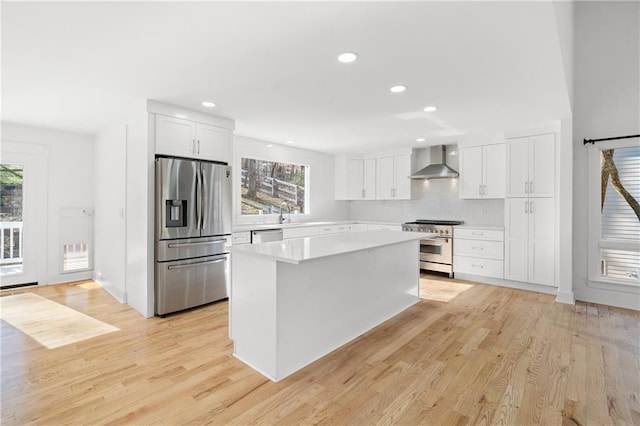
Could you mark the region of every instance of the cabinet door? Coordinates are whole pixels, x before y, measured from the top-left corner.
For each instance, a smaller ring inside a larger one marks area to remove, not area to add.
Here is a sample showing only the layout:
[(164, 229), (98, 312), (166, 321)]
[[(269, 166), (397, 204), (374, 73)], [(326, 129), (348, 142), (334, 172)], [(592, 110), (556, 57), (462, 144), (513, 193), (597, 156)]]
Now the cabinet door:
[(552, 134), (534, 136), (529, 138), (529, 197), (553, 197), (555, 184), (555, 135)]
[(483, 157), (482, 161), (483, 167), (483, 198), (505, 198), (505, 144), (483, 146)]
[(372, 200), (376, 199), (376, 159), (364, 159), (363, 162), (363, 180), (364, 198), (362, 199), (368, 200)]
[(381, 200), (385, 200), (393, 198), (395, 172), (394, 167), (394, 157), (383, 157), (377, 158), (376, 185), (376, 199)]
[(411, 199), (411, 181), (408, 177), (412, 174), (412, 157), (408, 155), (394, 157), (394, 184), (393, 199), (404, 199), (406, 200)]
[(156, 113), (156, 153), (191, 158), (196, 158), (195, 141), (195, 123), (191, 121), (162, 115)]
[(528, 138), (516, 138), (508, 140), (507, 147), (506, 175), (507, 179), (506, 197), (528, 197), (528, 153), (529, 151)]
[(474, 199), (481, 198), (480, 188), (483, 183), (483, 175), (482, 171), (483, 165), (483, 151), (481, 146), (478, 147), (459, 149), (460, 157), (460, 174), (459, 183), (460, 187), (459, 198), (466, 199)]
[(363, 184), (364, 168), (363, 160), (357, 159), (346, 159), (346, 199), (351, 200), (359, 200), (363, 199), (363, 192), (364, 188)]
[(230, 130), (202, 123), (196, 123), (196, 154), (202, 159), (229, 163), (231, 159), (230, 156), (230, 148), (232, 135)]
[(505, 278), (513, 280), (526, 282), (528, 279), (528, 228), (529, 224), (528, 203), (528, 198), (509, 198), (505, 202)]
[(528, 282), (545, 285), (555, 286), (554, 261), (555, 258), (554, 253), (554, 198), (530, 198), (528, 207), (529, 215), (529, 236), (528, 249), (529, 253)]

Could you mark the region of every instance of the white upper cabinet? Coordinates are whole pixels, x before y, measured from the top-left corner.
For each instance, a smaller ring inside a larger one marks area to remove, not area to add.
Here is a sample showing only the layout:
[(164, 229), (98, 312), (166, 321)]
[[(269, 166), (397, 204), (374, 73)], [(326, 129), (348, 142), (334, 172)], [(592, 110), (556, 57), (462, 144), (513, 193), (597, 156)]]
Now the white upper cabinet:
[(336, 158), (336, 191), (335, 193), (336, 199), (349, 200), (370, 200), (375, 199), (376, 159), (370, 159)]
[(197, 156), (201, 159), (225, 162), (230, 164), (231, 158), (232, 133), (227, 129), (201, 123), (196, 123), (196, 140)]
[(397, 156), (381, 157), (377, 158), (376, 181), (376, 199), (381, 200), (396, 200), (411, 199), (411, 181), (408, 177), (412, 174), (412, 155), (401, 155)]
[(413, 171), (413, 155), (391, 155), (378, 157), (360, 158), (336, 157), (335, 162), (335, 199), (340, 200), (402, 200), (411, 198), (411, 183), (409, 177)]
[(460, 198), (467, 199), (492, 198), (504, 198), (505, 194), (505, 144), (496, 144), (494, 145), (479, 146), (468, 148), (462, 148), (459, 150), (460, 154), (460, 176), (459, 180), (460, 188)]
[(230, 157), (232, 138), (231, 130), (211, 125), (159, 114), (156, 114), (156, 153), (160, 154), (224, 162), (229, 163), (231, 159)]
[(507, 197), (553, 197), (555, 192), (555, 134), (546, 134), (527, 137), (509, 139), (507, 146)]
[(195, 150), (195, 122), (187, 120), (156, 114), (156, 153), (161, 154), (172, 155), (186, 157), (192, 157)]

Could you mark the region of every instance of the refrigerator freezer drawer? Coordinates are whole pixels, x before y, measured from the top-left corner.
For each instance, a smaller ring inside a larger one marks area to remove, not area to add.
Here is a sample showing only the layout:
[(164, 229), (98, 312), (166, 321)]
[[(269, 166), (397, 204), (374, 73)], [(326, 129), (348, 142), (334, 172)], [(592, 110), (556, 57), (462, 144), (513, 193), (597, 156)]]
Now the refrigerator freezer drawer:
[(229, 275), (230, 267), (228, 254), (170, 262), (156, 262), (156, 302), (155, 313), (159, 316), (223, 299), (228, 297)]
[(227, 247), (230, 236), (222, 236), (214, 237), (204, 237), (187, 239), (165, 240), (156, 242), (156, 260), (161, 262), (207, 256), (211, 256), (221, 254), (228, 251)]

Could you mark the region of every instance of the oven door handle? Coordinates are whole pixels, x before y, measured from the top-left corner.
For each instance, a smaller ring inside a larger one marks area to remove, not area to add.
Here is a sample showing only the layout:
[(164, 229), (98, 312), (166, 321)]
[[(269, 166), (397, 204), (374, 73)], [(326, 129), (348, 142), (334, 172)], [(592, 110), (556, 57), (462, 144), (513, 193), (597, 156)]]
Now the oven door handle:
[(436, 246), (440, 247), (446, 244), (449, 244), (449, 240), (448, 238), (445, 238), (437, 240), (432, 239), (428, 240), (420, 240), (420, 244), (423, 245), (427, 245)]

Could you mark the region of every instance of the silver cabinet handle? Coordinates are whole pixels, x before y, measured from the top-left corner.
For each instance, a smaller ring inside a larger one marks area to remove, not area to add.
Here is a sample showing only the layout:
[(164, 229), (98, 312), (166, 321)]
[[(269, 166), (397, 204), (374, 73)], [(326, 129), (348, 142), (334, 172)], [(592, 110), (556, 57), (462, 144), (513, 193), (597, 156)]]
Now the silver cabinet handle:
[(525, 203), (525, 213), (529, 213), (528, 209), (528, 205), (529, 203), (527, 200)]
[(485, 249), (482, 247), (472, 247), (472, 251), (473, 250), (483, 251)]
[(175, 248), (188, 247), (203, 246), (222, 242), (226, 242), (226, 239), (219, 239), (217, 240), (212, 240), (204, 242), (184, 243), (170, 243), (168, 244), (168, 248)]
[(199, 156), (200, 152), (200, 140), (197, 140), (197, 153)]
[(482, 185), (479, 185), (479, 194), (480, 196), (484, 195), (482, 193)]
[(168, 266), (169, 271), (170, 270), (177, 269), (181, 269), (200, 266), (210, 264), (222, 262), (227, 260), (226, 258), (222, 258), (220, 259), (207, 261), (194, 263), (178, 265), (172, 265)]
[(534, 193), (534, 188), (533, 181), (530, 181), (529, 184), (529, 193)]
[(484, 232), (473, 232), (470, 234), (474, 235), (483, 236), (484, 234)]
[(529, 203), (529, 213), (534, 213), (534, 203), (535, 202), (531, 201)]
[(192, 141), (192, 153), (195, 154), (196, 154), (196, 141), (194, 138)]
[(478, 265), (472, 264), (471, 266), (475, 268), (478, 268), (483, 269), (483, 265)]
[(526, 182), (524, 183), (525, 187), (525, 193), (526, 193), (530, 192), (528, 190), (528, 182)]

